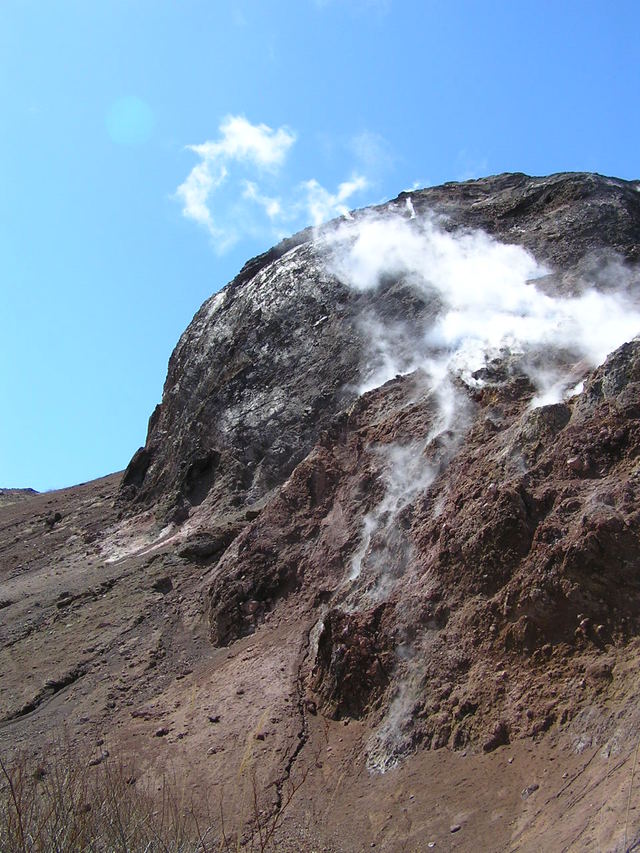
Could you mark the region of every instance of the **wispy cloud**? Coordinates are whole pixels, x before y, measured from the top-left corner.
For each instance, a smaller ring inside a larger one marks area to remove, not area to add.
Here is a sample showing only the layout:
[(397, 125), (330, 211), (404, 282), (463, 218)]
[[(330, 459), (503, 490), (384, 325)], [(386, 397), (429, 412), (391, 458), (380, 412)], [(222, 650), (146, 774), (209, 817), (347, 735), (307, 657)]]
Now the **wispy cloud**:
[(368, 187), (369, 183), (366, 178), (360, 175), (355, 175), (349, 180), (341, 183), (335, 193), (330, 193), (314, 178), (303, 183), (302, 189), (306, 196), (306, 207), (312, 219), (313, 225), (318, 225), (330, 218), (337, 215), (343, 215), (348, 216), (349, 208), (346, 203), (356, 193)]
[(234, 159), (252, 162), (261, 167), (273, 168), (282, 165), (288, 151), (296, 140), (296, 134), (284, 126), (275, 131), (265, 124), (252, 125), (244, 116), (227, 116), (220, 125), (221, 138), (217, 141), (190, 146), (190, 148), (207, 160), (215, 162), (221, 159)]
[(183, 202), (183, 215), (193, 220), (207, 229), (218, 247), (226, 247), (235, 237), (214, 221), (208, 202), (213, 192), (224, 183), (229, 174), (229, 168), (234, 162), (255, 167), (261, 171), (273, 171), (282, 165), (289, 150), (295, 142), (297, 135), (284, 126), (275, 130), (265, 124), (254, 125), (242, 116), (228, 116), (221, 122), (219, 139), (187, 147), (201, 158), (200, 162), (193, 168), (186, 179), (176, 190), (176, 197)]
[[(220, 125), (218, 139), (186, 147), (200, 158), (185, 180), (176, 190), (175, 197), (181, 202), (183, 215), (206, 229), (217, 252), (224, 252), (245, 236), (255, 237), (260, 234), (266, 237), (280, 238), (287, 231), (310, 224), (317, 225), (340, 214), (348, 217), (352, 200), (371, 185), (371, 181), (357, 170), (331, 192), (316, 177), (287, 187), (286, 173), (281, 169), (296, 141), (297, 134), (288, 127), (272, 128), (265, 124), (253, 124), (242, 116), (227, 116)], [(372, 134), (370, 139), (360, 138), (360, 160), (372, 162), (375, 156), (374, 144), (380, 144)]]
[(278, 198), (269, 196), (261, 193), (257, 184), (251, 181), (246, 181), (243, 197), (251, 200), (255, 202), (263, 208), (269, 219), (273, 221), (283, 217), (283, 213), (282, 201)]

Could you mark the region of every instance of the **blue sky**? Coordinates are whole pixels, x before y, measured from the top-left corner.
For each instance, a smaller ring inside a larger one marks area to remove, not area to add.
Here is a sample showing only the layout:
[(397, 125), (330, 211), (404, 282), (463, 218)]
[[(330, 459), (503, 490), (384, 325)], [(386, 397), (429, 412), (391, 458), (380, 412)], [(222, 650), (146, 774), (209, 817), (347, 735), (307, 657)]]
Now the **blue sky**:
[(169, 354), (201, 302), (231, 279), (245, 261), (285, 235), (319, 219), (394, 196), (403, 189), (513, 170), (539, 175), (562, 170), (591, 170), (630, 179), (639, 177), (640, 6), (633, 2), (372, 0), (4, 0), (0, 5), (0, 401), (0, 485), (49, 489), (77, 483), (123, 468), (145, 438), (147, 419), (161, 395)]

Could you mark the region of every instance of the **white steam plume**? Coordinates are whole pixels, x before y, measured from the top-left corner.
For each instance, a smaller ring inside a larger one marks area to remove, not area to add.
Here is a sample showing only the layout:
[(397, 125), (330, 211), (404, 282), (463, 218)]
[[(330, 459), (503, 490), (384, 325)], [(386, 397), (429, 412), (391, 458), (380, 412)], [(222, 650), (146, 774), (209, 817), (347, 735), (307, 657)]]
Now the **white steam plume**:
[(357, 291), (376, 291), (398, 281), (425, 306), (424, 321), (386, 322), (379, 314), (362, 316), (360, 326), (371, 339), (372, 357), (369, 371), (360, 389), (363, 394), (399, 374), (419, 371), (425, 395), (432, 395), (437, 408), (432, 430), (422, 443), (373, 449), (380, 456), (385, 495), (365, 517), (359, 546), (352, 558), (348, 580), (367, 587), (369, 596), (377, 600), (387, 595), (409, 560), (410, 544), (400, 525), (399, 514), (429, 488), (438, 472), (425, 455), (434, 439), (446, 437), (447, 451), (439, 457), (440, 468), (451, 458), (467, 427), (466, 396), (455, 391), (452, 380), (456, 376), (473, 387), (483, 383), (473, 375), (495, 358), (514, 355), (538, 392), (531, 405), (547, 404), (582, 390), (576, 383), (587, 370), (602, 362), (608, 353), (640, 333), (640, 311), (628, 281), (621, 276), (618, 290), (610, 281), (602, 291), (591, 288), (574, 297), (551, 296), (538, 287), (535, 281), (549, 272), (520, 246), (502, 244), (481, 231), (447, 232), (434, 216), (418, 217), (409, 199), (404, 210), (368, 213), (341, 223), (326, 236), (330, 270), (344, 283)]
[(359, 546), (352, 556), (348, 582), (358, 581), (362, 574), (367, 598), (371, 603), (386, 599), (408, 566), (413, 553), (412, 545), (400, 522), (401, 513), (430, 488), (435, 478), (448, 464), (466, 431), (468, 423), (468, 402), (455, 388), (449, 376), (440, 372), (438, 363), (424, 366), (420, 383), (433, 406), (434, 414), (430, 430), (422, 440), (403, 444), (398, 443), (376, 447), (373, 451), (381, 462), (381, 476), (384, 487), (384, 496), (364, 517)]
[[(429, 487), (435, 476), (435, 471), (427, 464), (422, 456), (425, 448), (418, 443), (405, 446), (394, 445), (378, 449), (378, 455), (382, 458), (385, 493), (383, 499), (364, 517), (361, 543), (351, 560), (350, 581), (358, 578), (362, 570), (363, 560), (368, 557), (369, 569), (374, 562), (379, 570), (376, 574), (380, 577), (389, 573), (389, 567), (384, 564), (390, 556), (388, 546), (398, 513), (408, 505), (421, 492)], [(373, 535), (379, 535), (381, 530), (386, 532), (372, 548)]]
[[(501, 243), (482, 232), (447, 233), (433, 217), (416, 219), (412, 204), (406, 208), (412, 219), (398, 213), (374, 213), (339, 225), (327, 238), (332, 272), (347, 285), (359, 291), (375, 291), (384, 280), (397, 279), (438, 308), (435, 318), (422, 335), (400, 330), (397, 323), (385, 328), (379, 319), (372, 335), (378, 356), (375, 372), (365, 381), (367, 390), (399, 374), (422, 368), (431, 372), (437, 363), (440, 374), (451, 370), (466, 380), (504, 349), (513, 354), (569, 353), (590, 368), (602, 362), (608, 353), (640, 333), (640, 310), (626, 289), (603, 292), (591, 289), (575, 297), (548, 296), (534, 282), (548, 272), (522, 247)], [(555, 386), (555, 399), (562, 397), (561, 374), (553, 366), (553, 358), (548, 358), (544, 369), (531, 368), (530, 377), (547, 403)], [(391, 356), (397, 350), (400, 336), (413, 353), (409, 364)]]
[[(637, 281), (617, 261), (600, 268), (590, 287), (582, 280), (582, 294), (572, 297), (545, 294), (537, 280), (548, 273), (524, 248), (499, 243), (481, 231), (449, 233), (434, 216), (419, 217), (409, 197), (404, 207), (382, 213), (363, 214), (342, 223), (326, 236), (330, 271), (351, 288), (380, 296), (360, 319), (360, 329), (371, 339), (371, 359), (360, 392), (370, 391), (397, 375), (417, 371), (416, 383), (435, 412), (429, 434), (410, 444), (371, 447), (370, 454), (379, 457), (384, 496), (364, 518), (360, 539), (344, 581), (343, 607), (353, 610), (388, 598), (398, 578), (411, 567), (413, 548), (407, 531), (408, 507), (427, 491), (454, 455), (468, 427), (470, 399), (453, 380), (457, 377), (470, 386), (480, 386), (491, 371), (477, 372), (508, 356), (527, 374), (537, 393), (531, 405), (551, 403), (582, 390), (580, 379), (612, 351), (640, 333)], [(411, 644), (398, 649), (395, 695), (391, 694), (387, 713), (367, 743), (367, 768), (379, 774), (394, 766), (411, 747), (413, 706), (419, 688), (401, 661), (414, 656)], [(403, 301), (400, 313), (392, 307), (395, 295)], [(407, 305), (415, 306), (416, 316), (408, 316)]]
[(366, 754), (366, 765), (369, 772), (382, 774), (397, 766), (402, 756), (402, 750), (405, 745), (403, 734), (405, 727), (409, 734), (411, 730), (412, 710), (419, 692), (406, 680), (401, 680), (396, 694), (391, 701), (383, 722), (379, 727), (370, 737), (367, 743)]

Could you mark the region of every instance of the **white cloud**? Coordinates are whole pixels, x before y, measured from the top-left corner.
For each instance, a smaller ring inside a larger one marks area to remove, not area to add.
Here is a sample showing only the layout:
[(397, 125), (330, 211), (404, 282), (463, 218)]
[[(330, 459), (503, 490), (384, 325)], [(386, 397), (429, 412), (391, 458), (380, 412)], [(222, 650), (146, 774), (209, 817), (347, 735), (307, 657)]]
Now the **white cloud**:
[(301, 227), (310, 223), (316, 226), (337, 216), (350, 217), (348, 201), (356, 194), (369, 187), (369, 182), (364, 176), (354, 175), (350, 180), (340, 183), (334, 193), (327, 190), (315, 177), (303, 182), (293, 189), (285, 199), (264, 194), (255, 182), (245, 180), (243, 193), (243, 197), (254, 202), (263, 208), (269, 219), (273, 222), (296, 224)]
[(273, 168), (281, 165), (296, 139), (296, 134), (284, 126), (275, 131), (265, 124), (252, 125), (244, 116), (228, 116), (220, 125), (221, 138), (215, 142), (208, 141), (202, 144), (189, 146), (189, 148), (200, 155), (204, 160), (216, 163), (226, 160), (248, 161), (261, 168)]
[(220, 165), (215, 176), (211, 163), (205, 160), (194, 167), (184, 183), (180, 185), (176, 191), (176, 196), (183, 201), (183, 215), (194, 220), (208, 229), (213, 236), (217, 236), (219, 231), (214, 225), (210, 212), (207, 206), (207, 201), (212, 191), (224, 181), (227, 175), (226, 167)]
[(283, 211), (282, 204), (280, 199), (262, 194), (259, 189), (256, 183), (251, 181), (246, 181), (243, 197), (254, 201), (258, 204), (263, 207), (270, 220), (275, 220), (283, 216)]
[(254, 125), (242, 116), (227, 116), (220, 125), (220, 139), (187, 147), (200, 156), (201, 160), (192, 170), (176, 191), (176, 197), (182, 201), (184, 216), (193, 220), (208, 230), (217, 248), (222, 250), (237, 240), (237, 235), (218, 225), (213, 218), (208, 202), (213, 192), (224, 183), (229, 174), (229, 166), (234, 162), (273, 172), (283, 163), (289, 150), (296, 140), (296, 135), (289, 128), (281, 127), (275, 130), (265, 124)]
[(305, 205), (314, 225), (318, 225), (327, 220), (338, 215), (349, 216), (349, 207), (345, 204), (354, 194), (367, 188), (369, 183), (365, 177), (355, 174), (350, 180), (339, 184), (337, 192), (331, 193), (327, 190), (315, 179), (308, 180), (302, 184), (302, 190), (306, 197)]
[[(340, 215), (348, 217), (355, 196), (371, 186), (371, 181), (358, 171), (331, 192), (316, 177), (296, 184), (287, 183), (287, 173), (280, 169), (296, 140), (296, 133), (285, 126), (274, 129), (265, 124), (253, 124), (242, 116), (227, 116), (220, 125), (218, 139), (188, 146), (200, 159), (174, 194), (181, 203), (183, 215), (206, 229), (216, 250), (222, 253), (243, 237), (281, 239), (284, 234), (311, 224), (316, 225)], [(361, 161), (380, 160), (383, 139), (373, 134), (361, 134), (356, 139)]]

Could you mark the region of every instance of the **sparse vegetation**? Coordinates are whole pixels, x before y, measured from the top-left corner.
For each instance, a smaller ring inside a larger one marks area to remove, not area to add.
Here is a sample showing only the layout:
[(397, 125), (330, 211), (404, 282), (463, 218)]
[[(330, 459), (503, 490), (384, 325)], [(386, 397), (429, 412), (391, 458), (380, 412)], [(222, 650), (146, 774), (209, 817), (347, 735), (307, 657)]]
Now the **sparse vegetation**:
[(159, 792), (151, 792), (148, 786), (137, 780), (134, 766), (124, 760), (106, 755), (95, 767), (66, 743), (53, 746), (46, 760), (34, 761), (23, 755), (16, 758), (9, 764), (0, 758), (0, 849), (5, 853), (75, 853), (79, 851), (98, 853), (207, 853), (216, 849), (210, 826), (202, 828), (194, 810), (176, 780), (164, 779)]
[(241, 769), (237, 783), (242, 786), (244, 804), (238, 814), (225, 814), (224, 798), (220, 801), (215, 820), (209, 817), (205, 804), (192, 802), (177, 777), (165, 776), (158, 791), (140, 780), (133, 762), (111, 756), (105, 751), (96, 762), (77, 752), (68, 741), (54, 743), (45, 759), (34, 759), (23, 753), (9, 762), (0, 758), (0, 852), (5, 853), (166, 853), (263, 853), (274, 849), (275, 835), (289, 806), (307, 777), (308, 768), (294, 781), (288, 777), (276, 791), (275, 798), (259, 787), (253, 767)]

